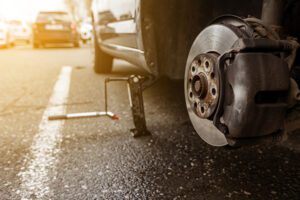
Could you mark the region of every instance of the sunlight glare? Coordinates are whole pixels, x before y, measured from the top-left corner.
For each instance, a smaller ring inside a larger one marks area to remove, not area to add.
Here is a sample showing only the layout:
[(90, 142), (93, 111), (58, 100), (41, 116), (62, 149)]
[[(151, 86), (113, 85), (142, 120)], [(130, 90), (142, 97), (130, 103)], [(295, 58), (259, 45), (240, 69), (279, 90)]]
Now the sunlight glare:
[(27, 21), (33, 21), (35, 18), (38, 12), (46, 10), (46, 11), (53, 10), (66, 10), (66, 8), (64, 4), (64, 0), (0, 0), (0, 19), (4, 19), (8, 20), (15, 19)]

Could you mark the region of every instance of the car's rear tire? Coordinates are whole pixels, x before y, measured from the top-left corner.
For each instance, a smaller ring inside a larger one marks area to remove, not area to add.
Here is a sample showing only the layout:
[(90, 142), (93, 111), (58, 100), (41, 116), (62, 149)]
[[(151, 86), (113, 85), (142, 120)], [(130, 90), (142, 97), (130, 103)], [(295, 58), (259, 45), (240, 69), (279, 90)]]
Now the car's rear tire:
[(15, 43), (13, 42), (12, 42), (8, 45), (11, 47), (15, 47)]
[(80, 46), (80, 45), (79, 41), (74, 42), (73, 44), (75, 48), (79, 48)]
[(101, 50), (101, 49), (97, 41), (97, 39), (94, 39), (94, 69), (95, 73), (96, 73), (100, 74), (111, 73), (113, 64), (113, 58), (111, 55), (107, 54)]
[(35, 41), (34, 40), (33, 44), (32, 44), (34, 49), (36, 49), (40, 48), (40, 43)]

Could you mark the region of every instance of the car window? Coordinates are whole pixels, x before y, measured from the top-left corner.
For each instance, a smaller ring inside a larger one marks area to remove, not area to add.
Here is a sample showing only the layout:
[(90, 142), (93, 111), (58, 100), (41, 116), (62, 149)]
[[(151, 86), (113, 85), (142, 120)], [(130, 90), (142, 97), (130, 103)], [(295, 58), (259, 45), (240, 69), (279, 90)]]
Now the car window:
[(40, 13), (37, 18), (37, 22), (43, 22), (58, 21), (67, 22), (71, 21), (71, 17), (66, 13)]
[(108, 11), (117, 19), (122, 20), (132, 18), (134, 17), (135, 1), (136, 0), (99, 0), (98, 3), (98, 11), (102, 13), (104, 13)]
[(105, 25), (105, 24), (113, 22), (117, 20), (116, 18), (111, 11), (102, 11), (104, 12), (100, 12), (98, 13), (99, 17), (99, 22), (97, 22), (101, 25)]

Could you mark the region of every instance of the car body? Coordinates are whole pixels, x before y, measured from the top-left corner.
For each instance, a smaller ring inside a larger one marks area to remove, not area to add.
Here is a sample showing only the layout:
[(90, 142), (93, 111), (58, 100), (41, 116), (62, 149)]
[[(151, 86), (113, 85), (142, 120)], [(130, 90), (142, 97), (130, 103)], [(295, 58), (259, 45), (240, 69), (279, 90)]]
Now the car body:
[(15, 40), (15, 42), (24, 42), (28, 44), (31, 42), (32, 35), (31, 28), (29, 24), (25, 22), (17, 20), (12, 20), (10, 21), (9, 22), (9, 27), (10, 31), (13, 36)]
[(86, 42), (91, 40), (92, 38), (92, 30), (93, 28), (91, 24), (89, 23), (83, 22), (80, 26), (80, 31), (81, 41), (82, 39), (83, 43), (87, 43)]
[[(169, 0), (158, 1), (154, 0), (149, 1), (133, 0), (94, 0), (93, 7), (94, 26), (99, 45), (104, 51), (132, 62), (143, 68), (147, 71), (156, 74), (155, 71), (159, 71), (159, 75), (165, 75), (173, 79), (182, 79), (184, 74), (184, 68), (187, 56), (194, 39), (200, 31), (204, 29), (211, 21), (219, 16), (226, 14), (245, 16), (250, 15), (260, 17), (262, 0), (251, 0), (243, 3), (237, 0), (226, 0), (223, 4), (216, 0), (203, 0), (186, 2), (178, 0), (173, 1)], [(284, 23), (288, 26), (292, 36), (299, 37), (299, 29), (294, 19), (289, 22), (288, 20), (292, 16), (287, 16)], [(197, 13), (199, 8), (202, 13)], [(170, 49), (172, 49), (172, 55), (170, 55)], [(286, 13), (288, 15), (293, 13)]]
[[(235, 141), (242, 140), (247, 141), (251, 138), (260, 139), (266, 136), (272, 136), (270, 118), (275, 117), (271, 113), (276, 110), (270, 107), (268, 111), (269, 117), (261, 116), (261, 122), (255, 121), (254, 117), (248, 122), (242, 121), (240, 117), (245, 115), (245, 120), (251, 113), (251, 109), (244, 112), (240, 111), (240, 115), (230, 116), (234, 123), (228, 118), (227, 125), (238, 124), (247, 126), (252, 123), (259, 123), (256, 130), (261, 132), (266, 123), (270, 127), (264, 127), (265, 134), (252, 133), (242, 134), (241, 130), (237, 135), (215, 134), (212, 127), (206, 129), (200, 124), (207, 124), (197, 112), (212, 108), (203, 103), (198, 90), (202, 90), (202, 86), (208, 87), (206, 82), (210, 79), (215, 78), (215, 73), (203, 80), (198, 74), (195, 79), (191, 78), (191, 71), (193, 78), (195, 72), (194, 67), (190, 69), (196, 52), (206, 54), (204, 57), (212, 62), (218, 76), (211, 93), (216, 93), (214, 89), (219, 89), (215, 98), (221, 100), (215, 102), (212, 112), (206, 118), (216, 126), (218, 126), (218, 131), (226, 132), (225, 127), (222, 131), (222, 123), (215, 118), (222, 118), (220, 109), (225, 112), (221, 105), (229, 109), (236, 111), (240, 109), (240, 104), (255, 103), (256, 100), (242, 101), (233, 108), (229, 108), (221, 99), (225, 94), (221, 93), (223, 81), (220, 77), (224, 76), (216, 63), (222, 61), (214, 58), (224, 56), (226, 52), (233, 51), (238, 42), (246, 38), (257, 43), (256, 50), (260, 52), (259, 45), (261, 40), (268, 40), (263, 45), (267, 45), (275, 41), (291, 42), (291, 38), (300, 38), (300, 28), (298, 24), (300, 17), (300, 2), (292, 0), (251, 0), (247, 1), (229, 0), (220, 1), (216, 0), (193, 0), (189, 1), (173, 0), (93, 0), (93, 18), (95, 49), (94, 70), (98, 73), (110, 73), (112, 68), (112, 59), (117, 58), (123, 59), (140, 67), (148, 74), (158, 78), (164, 76), (174, 79), (185, 79), (185, 89), (188, 112), (191, 120), (198, 134), (206, 141), (216, 146), (222, 146), (229, 143), (231, 139)], [(298, 44), (293, 47), (293, 57), (291, 70), (292, 77), (288, 77), (287, 73), (276, 82), (287, 83), (289, 78), (297, 82), (296, 91), (299, 91), (300, 79), (300, 56), (297, 52)], [(262, 95), (268, 105), (267, 96), (271, 94), (275, 96), (282, 93), (269, 92)], [(276, 109), (281, 118), (288, 107)], [(265, 49), (256, 55), (262, 57), (265, 53), (272, 54)], [(255, 83), (251, 85), (247, 85), (244, 94), (248, 96), (247, 90), (254, 87)], [(266, 81), (267, 74), (258, 74), (262, 81)], [(238, 94), (233, 91), (230, 95), (243, 97), (240, 89)], [(196, 103), (191, 105), (190, 99), (198, 95)], [(256, 79), (250, 76), (246, 76), (244, 80), (249, 79), (249, 83)], [(287, 90), (285, 94), (291, 93), (288, 89), (288, 83), (283, 90)], [(269, 106), (257, 106), (262, 110)], [(237, 72), (237, 76), (243, 76), (242, 72)], [(263, 58), (260, 63), (267, 62)], [(229, 77), (224, 77), (226, 83)], [(269, 87), (270, 91), (272, 84), (268, 83)], [(209, 88), (213, 82), (209, 82)], [(204, 130), (210, 130), (203, 134)], [(265, 84), (261, 83), (261, 88)], [(195, 88), (190, 89), (190, 85)], [(205, 96), (209, 93), (205, 91)], [(260, 95), (259, 90), (256, 95)], [(282, 123), (282, 119), (277, 121)]]
[(50, 11), (48, 12), (40, 12), (37, 17), (35, 22), (33, 25), (33, 46), (36, 47), (42, 46), (48, 43), (70, 43), (77, 47), (79, 46), (79, 36), (76, 24), (72, 18), (67, 12), (59, 11)]
[(2, 22), (0, 22), (0, 47), (6, 47), (6, 48), (14, 45), (14, 40), (13, 36), (10, 31), (9, 28), (9, 27), (6, 23)]

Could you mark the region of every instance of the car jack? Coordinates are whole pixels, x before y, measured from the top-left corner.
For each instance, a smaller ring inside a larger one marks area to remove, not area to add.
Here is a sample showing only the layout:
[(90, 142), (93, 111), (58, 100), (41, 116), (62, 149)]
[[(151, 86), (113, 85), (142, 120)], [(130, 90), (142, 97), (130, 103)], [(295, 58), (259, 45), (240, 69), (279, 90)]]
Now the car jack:
[(144, 107), (143, 96), (143, 84), (145, 80), (145, 77), (137, 75), (132, 75), (128, 77), (105, 78), (105, 111), (99, 112), (95, 112), (75, 113), (71, 114), (59, 115), (49, 116), (48, 120), (63, 120), (76, 119), (89, 118), (104, 117), (108, 117), (114, 120), (119, 120), (118, 116), (112, 112), (108, 111), (108, 88), (107, 86), (109, 82), (127, 82), (129, 100), (133, 118), (135, 128), (130, 130), (133, 136), (136, 137), (151, 135), (147, 128), (146, 124)]

